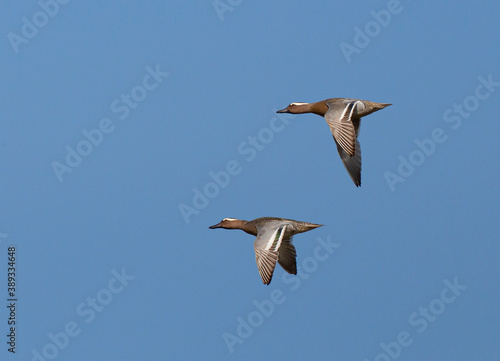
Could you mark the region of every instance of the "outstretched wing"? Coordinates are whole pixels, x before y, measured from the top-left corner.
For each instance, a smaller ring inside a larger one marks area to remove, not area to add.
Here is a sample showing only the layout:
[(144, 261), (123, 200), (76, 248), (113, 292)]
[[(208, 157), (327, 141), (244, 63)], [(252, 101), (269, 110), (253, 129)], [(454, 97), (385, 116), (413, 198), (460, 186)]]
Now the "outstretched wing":
[(343, 163), (346, 169), (354, 183), (358, 188), (361, 184), (361, 151), (359, 142), (356, 139), (356, 150), (354, 156), (349, 156), (340, 145), (336, 141), (338, 152)]
[(329, 108), (324, 117), (330, 128), (332, 135), (336, 142), (344, 151), (349, 156), (355, 156), (356, 148), (356, 130), (354, 125), (352, 116), (355, 110), (358, 105), (363, 105), (362, 101), (357, 100), (357, 101), (348, 101), (343, 108), (335, 104), (327, 102)]
[(270, 229), (258, 234), (254, 244), (256, 259), (258, 270), (264, 284), (269, 285), (271, 281), (275, 267), (279, 257), (279, 250), (282, 243), (286, 228), (286, 224), (276, 229)]
[(294, 246), (292, 243), (293, 235), (292, 237), (283, 239), (281, 245), (279, 249), (278, 262), (285, 271), (291, 274), (297, 275), (296, 256), (296, 251)]

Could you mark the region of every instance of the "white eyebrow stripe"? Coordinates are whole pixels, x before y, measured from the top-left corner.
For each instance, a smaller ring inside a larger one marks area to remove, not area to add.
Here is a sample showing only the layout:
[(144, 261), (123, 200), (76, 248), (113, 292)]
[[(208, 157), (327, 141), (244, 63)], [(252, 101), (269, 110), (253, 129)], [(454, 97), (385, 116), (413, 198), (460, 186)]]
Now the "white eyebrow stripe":
[(289, 105), (304, 105), (309, 103), (301, 102), (294, 102)]
[(223, 221), (234, 221), (237, 219), (231, 218), (224, 218)]

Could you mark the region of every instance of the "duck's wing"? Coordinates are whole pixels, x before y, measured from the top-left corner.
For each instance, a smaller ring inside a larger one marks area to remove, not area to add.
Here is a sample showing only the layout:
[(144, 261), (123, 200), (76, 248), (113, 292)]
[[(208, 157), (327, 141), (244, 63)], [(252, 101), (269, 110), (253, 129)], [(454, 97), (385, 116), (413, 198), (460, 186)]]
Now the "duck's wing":
[(285, 271), (291, 274), (297, 275), (296, 256), (296, 251), (294, 246), (292, 243), (293, 236), (288, 238), (283, 238), (281, 245), (279, 249), (278, 262)]
[(356, 139), (356, 148), (354, 156), (349, 156), (340, 145), (336, 142), (338, 152), (343, 163), (346, 169), (354, 183), (358, 188), (361, 184), (361, 150), (359, 142)]
[(264, 284), (269, 285), (271, 281), (275, 267), (279, 257), (279, 250), (283, 240), (286, 229), (286, 225), (282, 225), (277, 228), (269, 228), (262, 231), (260, 229), (254, 244), (254, 248), (258, 270)]
[(329, 108), (324, 117), (330, 128), (332, 135), (336, 142), (344, 151), (349, 156), (355, 156), (356, 148), (356, 130), (353, 121), (353, 114), (357, 105), (364, 105), (360, 100), (353, 100), (352, 101), (346, 102), (344, 107), (338, 105), (339, 103), (328, 101), (326, 103)]

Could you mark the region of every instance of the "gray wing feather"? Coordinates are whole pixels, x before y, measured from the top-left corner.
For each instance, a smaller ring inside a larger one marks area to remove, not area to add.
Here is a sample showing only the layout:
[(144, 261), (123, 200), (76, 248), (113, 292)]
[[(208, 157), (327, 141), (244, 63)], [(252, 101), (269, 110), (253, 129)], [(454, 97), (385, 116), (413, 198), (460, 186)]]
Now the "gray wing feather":
[(271, 281), (276, 264), (278, 260), (278, 254), (286, 229), (286, 224), (276, 229), (270, 228), (257, 235), (257, 239), (254, 243), (254, 248), (258, 270), (264, 284), (268, 285)]
[(344, 107), (340, 107), (336, 104), (332, 104), (332, 106), (328, 103), (329, 108), (324, 117), (330, 128), (332, 134), (337, 144), (341, 146), (344, 151), (350, 156), (354, 156), (356, 148), (356, 130), (352, 120), (352, 116), (358, 103), (363, 104), (359, 101), (350, 101)]
[(282, 241), (280, 249), (279, 248), (278, 262), (285, 271), (291, 274), (297, 275), (296, 256), (296, 251), (294, 246), (292, 243), (292, 237), (286, 239), (284, 238)]
[(356, 150), (354, 156), (349, 156), (340, 145), (336, 141), (338, 152), (343, 163), (345, 167), (351, 178), (358, 188), (361, 184), (361, 150), (359, 142), (356, 139)]
[(269, 285), (271, 281), (278, 257), (277, 252), (271, 252), (263, 250), (255, 250), (256, 257), (256, 261), (259, 273), (264, 284)]

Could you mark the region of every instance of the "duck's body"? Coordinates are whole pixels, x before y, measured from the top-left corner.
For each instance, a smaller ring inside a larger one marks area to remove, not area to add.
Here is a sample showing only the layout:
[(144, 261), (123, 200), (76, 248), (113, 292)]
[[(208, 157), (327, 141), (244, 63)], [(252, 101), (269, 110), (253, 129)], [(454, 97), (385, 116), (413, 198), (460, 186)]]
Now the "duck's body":
[(359, 99), (341, 98), (332, 98), (314, 103), (291, 103), (287, 108), (277, 111), (277, 113), (290, 113), (294, 114), (313, 113), (324, 117), (329, 126), (337, 147), (338, 152), (348, 172), (356, 186), (361, 186), (361, 152), (360, 145), (357, 139), (359, 134), (360, 118), (367, 115), (384, 108), (392, 104), (378, 103)]
[(296, 259), (296, 252), (292, 242), (293, 235), (314, 229), (323, 225), (273, 217), (263, 217), (248, 221), (230, 218), (226, 218), (216, 225), (209, 227), (211, 229), (219, 228), (232, 229), (239, 229), (244, 231), (249, 234), (256, 236), (254, 247), (258, 269), (263, 283), (269, 285), (277, 262), (282, 266), (284, 270), (291, 274), (297, 274)]

